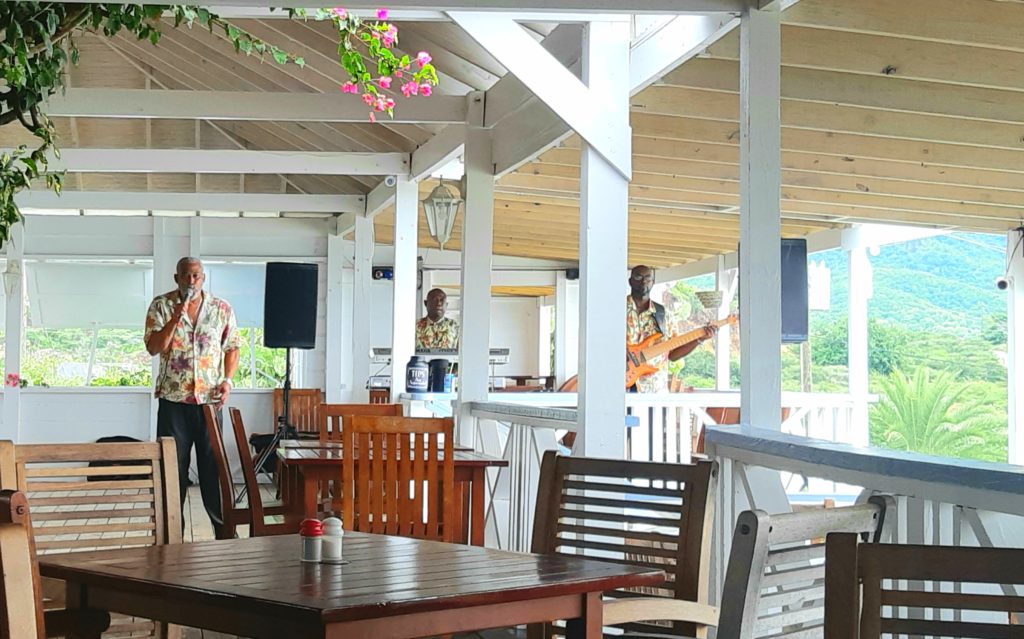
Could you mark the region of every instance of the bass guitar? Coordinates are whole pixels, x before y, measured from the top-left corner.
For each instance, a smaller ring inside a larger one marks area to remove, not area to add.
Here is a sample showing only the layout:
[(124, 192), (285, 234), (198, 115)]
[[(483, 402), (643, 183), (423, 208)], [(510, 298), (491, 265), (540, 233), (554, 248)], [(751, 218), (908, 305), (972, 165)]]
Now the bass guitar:
[[(638, 379), (657, 372), (659, 367), (647, 363), (652, 359), (695, 341), (699, 339), (705, 335), (705, 327), (701, 326), (690, 331), (668, 339), (659, 333), (652, 335), (639, 344), (627, 344), (626, 351), (626, 364), (625, 385), (627, 389), (634, 385)], [(738, 320), (737, 315), (731, 315), (723, 319), (710, 322), (709, 325), (717, 328), (729, 324), (736, 324)]]

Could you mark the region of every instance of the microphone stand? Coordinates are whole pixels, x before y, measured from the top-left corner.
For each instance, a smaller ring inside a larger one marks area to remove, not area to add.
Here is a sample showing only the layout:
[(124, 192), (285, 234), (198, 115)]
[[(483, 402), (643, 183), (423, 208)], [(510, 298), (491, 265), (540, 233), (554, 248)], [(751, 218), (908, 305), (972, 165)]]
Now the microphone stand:
[[(283, 390), (283, 413), (277, 416), (277, 428), (269, 445), (261, 451), (254, 463), (254, 471), (258, 474), (264, 463), (275, 451), (280, 439), (295, 438), (297, 434), (294, 428), (288, 423), (289, 409), (289, 399), (291, 388), (291, 359), (290, 355), (291, 347), (286, 347), (286, 369)], [(235, 500), (237, 505), (248, 493), (244, 484)]]

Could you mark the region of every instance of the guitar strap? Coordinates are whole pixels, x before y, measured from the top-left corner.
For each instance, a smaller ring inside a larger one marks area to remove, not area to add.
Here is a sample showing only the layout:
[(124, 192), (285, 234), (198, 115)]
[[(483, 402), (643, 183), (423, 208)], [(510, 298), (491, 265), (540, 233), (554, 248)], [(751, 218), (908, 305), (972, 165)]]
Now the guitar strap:
[(664, 306), (652, 300), (652, 302), (654, 309), (654, 318), (657, 329), (663, 336), (668, 336), (669, 334), (666, 330), (666, 310)]

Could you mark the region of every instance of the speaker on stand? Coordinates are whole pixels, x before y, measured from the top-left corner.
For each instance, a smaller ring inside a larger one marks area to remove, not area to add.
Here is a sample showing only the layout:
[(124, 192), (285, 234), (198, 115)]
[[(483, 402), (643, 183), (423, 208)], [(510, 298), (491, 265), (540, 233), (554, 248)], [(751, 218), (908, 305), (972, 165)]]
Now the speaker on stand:
[(289, 396), (291, 388), (291, 348), (310, 349), (315, 348), (317, 308), (318, 302), (317, 289), (318, 265), (309, 263), (267, 262), (266, 268), (264, 307), (264, 346), (271, 348), (286, 348), (286, 369), (283, 387), (283, 414), (276, 416), (278, 425), (271, 444), (261, 451), (254, 466), (259, 471), (268, 457), (275, 450), (280, 439), (295, 436), (295, 429), (288, 423), (289, 413)]

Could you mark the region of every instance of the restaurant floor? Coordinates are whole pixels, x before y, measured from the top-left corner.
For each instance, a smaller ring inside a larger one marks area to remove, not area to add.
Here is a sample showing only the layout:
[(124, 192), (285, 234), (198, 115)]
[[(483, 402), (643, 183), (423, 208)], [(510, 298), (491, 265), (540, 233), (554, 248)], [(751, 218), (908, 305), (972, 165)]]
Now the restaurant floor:
[[(185, 525), (184, 530), (184, 542), (212, 540), (214, 538), (212, 526), (203, 506), (198, 486), (194, 485), (189, 487), (183, 511)], [(525, 632), (516, 633), (508, 630), (494, 630), (458, 636), (462, 639), (512, 639), (518, 637), (525, 637)], [(228, 635), (221, 633), (190, 628), (185, 628), (183, 632), (183, 639), (233, 639), (235, 635)], [(264, 501), (273, 501), (275, 497), (271, 486), (263, 486), (261, 489)], [(238, 532), (239, 537), (248, 537), (248, 526), (240, 526)]]

